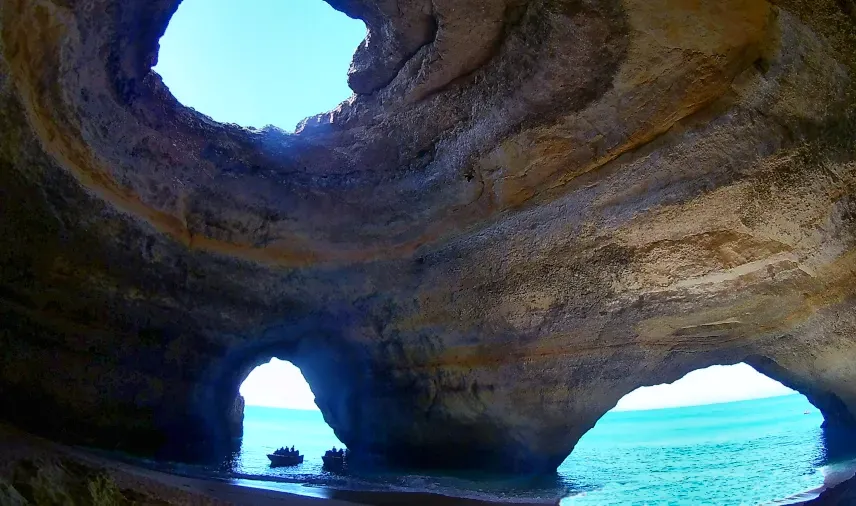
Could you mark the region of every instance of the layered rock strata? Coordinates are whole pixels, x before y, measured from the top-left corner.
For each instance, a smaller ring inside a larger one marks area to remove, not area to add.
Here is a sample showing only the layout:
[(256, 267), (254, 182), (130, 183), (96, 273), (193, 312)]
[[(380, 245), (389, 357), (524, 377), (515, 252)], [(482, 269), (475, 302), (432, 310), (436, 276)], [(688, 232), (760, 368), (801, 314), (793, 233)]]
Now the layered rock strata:
[(360, 460), (407, 466), (459, 465), (529, 473), (554, 470), (588, 429), (625, 394), (640, 386), (672, 381), (699, 367), (744, 361), (810, 397), (833, 429), (856, 427), (856, 83), (856, 10), (850, 0), (329, 0), (334, 7), (366, 22), (370, 33), (356, 52), (349, 81), (356, 95), (334, 110), (303, 121), (293, 133), (220, 124), (178, 103), (154, 71), (159, 40), (179, 0), (0, 0), (0, 414), (28, 429), (103, 446), (168, 450), (181, 453), (225, 448), (238, 432), (237, 387), (251, 369), (275, 355), (301, 366), (327, 422)]

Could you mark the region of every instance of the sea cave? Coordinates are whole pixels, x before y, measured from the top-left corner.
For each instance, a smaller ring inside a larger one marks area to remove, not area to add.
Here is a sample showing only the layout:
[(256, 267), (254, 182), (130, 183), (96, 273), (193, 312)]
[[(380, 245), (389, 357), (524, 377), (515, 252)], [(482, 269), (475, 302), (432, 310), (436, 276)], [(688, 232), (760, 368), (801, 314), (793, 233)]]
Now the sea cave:
[[(56, 443), (184, 462), (216, 460), (233, 452), (242, 432), (244, 402), (237, 391), (252, 369), (276, 356), (301, 368), (324, 419), (360, 465), (388, 469), (458, 468), (519, 476), (551, 476), (585, 434), (624, 396), (640, 387), (671, 382), (698, 368), (743, 363), (804, 395), (822, 414), (831, 452), (856, 436), (856, 33), (856, 4), (848, 0), (323, 0), (368, 29), (346, 72), (351, 97), (287, 130), (219, 122), (177, 100), (156, 70), (160, 41), (181, 0), (0, 0), (0, 412), (8, 444), (32, 435)], [(852, 479), (822, 494), (816, 505), (856, 501), (856, 483)]]

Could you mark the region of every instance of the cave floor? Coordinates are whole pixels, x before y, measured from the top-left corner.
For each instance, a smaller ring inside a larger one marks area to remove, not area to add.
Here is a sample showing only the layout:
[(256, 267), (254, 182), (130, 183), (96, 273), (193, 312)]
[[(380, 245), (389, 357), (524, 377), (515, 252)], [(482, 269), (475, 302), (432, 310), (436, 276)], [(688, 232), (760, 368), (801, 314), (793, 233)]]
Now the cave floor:
[(14, 495), (19, 492), (29, 503), (42, 504), (44, 495), (66, 496), (74, 500), (76, 504), (89, 504), (86, 495), (94, 495), (92, 489), (99, 488), (103, 497), (112, 493), (115, 497), (110, 504), (159, 505), (187, 505), (210, 506), (254, 504), (259, 505), (352, 505), (357, 503), (338, 500), (317, 498), (240, 486), (229, 483), (176, 476), (118, 462), (83, 450), (54, 443), (0, 424), (0, 488), (0, 504), (15, 504)]
[(317, 495), (326, 497), (314, 497), (220, 481), (199, 479), (164, 473), (113, 460), (80, 448), (65, 446), (0, 424), (0, 505), (43, 505), (49, 496), (59, 504), (102, 504), (156, 506), (181, 505), (212, 506), (239, 505), (307, 505), (348, 506), (361, 505), (382, 506), (404, 504), (419, 506), (443, 506), (447, 505), (486, 506), (496, 503), (469, 499), (453, 498), (428, 493), (339, 491), (312, 487)]

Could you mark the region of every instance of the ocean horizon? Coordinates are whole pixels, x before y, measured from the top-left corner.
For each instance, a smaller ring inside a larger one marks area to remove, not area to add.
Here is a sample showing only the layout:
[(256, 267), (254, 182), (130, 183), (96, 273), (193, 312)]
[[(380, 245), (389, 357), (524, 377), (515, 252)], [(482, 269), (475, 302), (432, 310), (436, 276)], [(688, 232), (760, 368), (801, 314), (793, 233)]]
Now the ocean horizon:
[[(745, 399), (722, 401), (709, 402), (676, 406), (664, 406), (645, 408), (625, 408), (615, 407), (606, 413), (637, 411), (652, 411), (710, 406), (721, 404), (729, 404), (762, 400), (783, 397), (799, 396), (805, 398), (805, 396), (796, 392), (791, 393), (770, 395), (749, 399)], [(244, 408), (258, 408), (279, 409), (291, 411), (304, 411), (321, 412), (317, 407), (293, 407), (259, 404), (251, 404), (247, 403)], [(805, 401), (812, 409), (816, 409), (806, 398)]]
[[(805, 492), (822, 487), (829, 471), (853, 467), (853, 456), (830, 456), (825, 448), (821, 413), (800, 394), (694, 406), (607, 412), (579, 442), (571, 455), (558, 467), (557, 475), (534, 481), (527, 479), (498, 479), (464, 473), (428, 473), (360, 472), (341, 475), (323, 471), (321, 457), (328, 448), (343, 446), (318, 411), (246, 405), (241, 449), (230, 461), (217, 468), (207, 468), (203, 472), (221, 478), (259, 480), (274, 488), (280, 483), (353, 490), (429, 492), (449, 496), (509, 502), (544, 502), (566, 506), (613, 505), (688, 505), (703, 504), (732, 505), (783, 504)], [(306, 457), (302, 465), (272, 469), (266, 455), (279, 447), (294, 445)], [(171, 468), (173, 472), (199, 472), (195, 470)]]

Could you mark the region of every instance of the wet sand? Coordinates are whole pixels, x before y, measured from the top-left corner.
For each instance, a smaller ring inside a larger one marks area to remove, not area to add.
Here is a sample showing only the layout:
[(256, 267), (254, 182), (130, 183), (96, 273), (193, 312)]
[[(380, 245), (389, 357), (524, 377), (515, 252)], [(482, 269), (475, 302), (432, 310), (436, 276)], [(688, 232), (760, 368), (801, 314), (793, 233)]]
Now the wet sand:
[[(81, 490), (85, 490), (92, 472), (108, 476), (125, 497), (132, 497), (140, 505), (191, 505), (206, 506), (237, 505), (352, 506), (356, 505), (379, 506), (405, 505), (424, 506), (496, 506), (503, 503), (450, 497), (430, 493), (345, 491), (287, 483), (275, 483), (251, 480), (235, 480), (223, 481), (193, 478), (164, 473), (113, 460), (82, 449), (65, 446), (24, 433), (7, 426), (0, 426), (0, 493), (8, 490), (8, 485), (14, 483), (13, 477), (22, 465), (47, 470), (47, 474), (55, 473), (58, 468), (68, 472), (66, 481), (80, 480), (76, 485), (84, 485)], [(536, 506), (533, 502), (523, 506)], [(5, 502), (0, 494), (0, 503)]]

